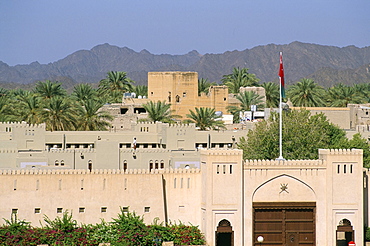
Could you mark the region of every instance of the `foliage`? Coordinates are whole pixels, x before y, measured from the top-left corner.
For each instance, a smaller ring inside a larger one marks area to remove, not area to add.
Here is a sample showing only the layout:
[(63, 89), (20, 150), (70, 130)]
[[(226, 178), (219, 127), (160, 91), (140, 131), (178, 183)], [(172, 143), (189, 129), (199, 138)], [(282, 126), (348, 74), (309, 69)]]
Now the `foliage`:
[(198, 108), (196, 106), (195, 111), (189, 110), (190, 114), (185, 115), (190, 118), (189, 120), (185, 120), (186, 123), (195, 123), (197, 128), (199, 126), (199, 130), (203, 131), (212, 129), (214, 130), (225, 129), (224, 123), (220, 118), (219, 120), (220, 117), (216, 115), (215, 110), (214, 108), (206, 108), (202, 107)]
[(71, 95), (72, 98), (77, 100), (78, 101), (83, 103), (84, 102), (90, 99), (95, 99), (97, 95), (97, 91), (89, 84), (79, 84), (75, 86), (74, 85), (73, 91)]
[(173, 233), (175, 239), (174, 240), (174, 244), (177, 245), (204, 245), (205, 241), (203, 236), (198, 227), (193, 225), (189, 226), (183, 225), (184, 224), (181, 224), (177, 225), (172, 225), (170, 228)]
[(132, 93), (133, 91), (136, 95), (137, 96), (143, 96), (147, 97), (148, 95), (148, 86), (144, 85), (138, 85), (136, 86), (132, 86)]
[(365, 99), (366, 98), (361, 95), (365, 95), (359, 91), (354, 87), (347, 86), (340, 83), (328, 89), (326, 95), (327, 105), (331, 107), (348, 107), (346, 106), (350, 103), (360, 104), (358, 103), (366, 103)]
[(111, 121), (115, 118), (107, 112), (99, 109), (103, 106), (103, 103), (93, 99), (85, 99), (82, 104), (77, 105), (77, 110), (78, 114), (77, 118), (76, 129), (82, 131), (92, 131), (96, 130), (99, 131), (106, 130), (111, 124), (107, 121)]
[(366, 139), (362, 138), (360, 133), (357, 133), (353, 135), (352, 139), (350, 139), (345, 147), (348, 149), (352, 149), (353, 148), (358, 149), (362, 149), (363, 151), (363, 163), (364, 167), (369, 168), (370, 168), (370, 147)]
[(148, 103), (144, 104), (143, 103), (143, 108), (147, 111), (148, 115), (148, 117), (151, 121), (156, 122), (160, 121), (161, 122), (168, 123), (175, 122), (175, 118), (180, 118), (180, 116), (172, 114), (174, 112), (169, 108), (172, 106), (164, 101), (156, 101), (158, 102), (149, 101)]
[(311, 79), (309, 79), (303, 78), (295, 84), (290, 86), (287, 91), (287, 97), (291, 99), (291, 101), (295, 107), (316, 107), (323, 106), (325, 105), (324, 100), (324, 98), (325, 90)]
[(266, 107), (269, 108), (277, 108), (279, 105), (279, 98), (280, 94), (279, 92), (279, 88), (278, 84), (271, 82), (266, 82), (261, 85), (265, 90), (266, 102)]
[(46, 216), (43, 218), (46, 224), (43, 228), (32, 227), (29, 222), (19, 221), (14, 218), (11, 221), (5, 220), (6, 224), (0, 227), (0, 245), (17, 245), (24, 246), (46, 244), (50, 245), (87, 246), (97, 246), (101, 243), (109, 243), (113, 246), (139, 246), (143, 245), (150, 246), (158, 245), (164, 241), (173, 241), (177, 244), (182, 244), (194, 245), (205, 244), (204, 238), (198, 227), (192, 225), (188, 226), (183, 224), (177, 225), (164, 226), (155, 222), (153, 225), (145, 225), (143, 221), (143, 217), (137, 215), (133, 212), (125, 212), (121, 209), (117, 217), (111, 222), (106, 222), (103, 220), (99, 224), (91, 225), (92, 224), (78, 226), (76, 221), (72, 218), (72, 214), (65, 212), (62, 217), (58, 217), (52, 220)]
[(124, 92), (128, 92), (132, 91), (133, 87), (132, 85), (134, 81), (127, 77), (127, 73), (126, 72), (118, 71), (110, 71), (107, 73), (107, 77), (99, 82), (98, 91), (99, 95), (105, 97), (108, 103), (118, 103), (122, 101), (123, 95)]
[(62, 88), (61, 83), (55, 82), (49, 81), (51, 80), (46, 80), (45, 82), (41, 81), (37, 82), (36, 86), (34, 91), (41, 97), (44, 99), (49, 99), (55, 96), (64, 96), (66, 95), (66, 91)]
[(264, 106), (263, 101), (263, 97), (252, 91), (246, 91), (239, 93), (236, 97), (237, 100), (239, 100), (240, 104), (239, 106), (228, 106), (228, 110), (234, 117), (234, 123), (239, 123), (240, 117), (240, 112), (247, 111), (251, 111), (251, 105), (256, 105), (258, 109), (259, 108), (263, 108)]
[(233, 68), (233, 69), (232, 73), (227, 75), (223, 75), (222, 82), (225, 85), (229, 88), (229, 93), (233, 93), (235, 94), (239, 93), (240, 86), (241, 87), (246, 87), (257, 86), (259, 80), (255, 75), (248, 72), (248, 68), (241, 68), (237, 67), (239, 68)]
[(71, 130), (75, 129), (75, 125), (76, 119), (75, 115), (74, 106), (72, 105), (72, 101), (65, 97), (57, 96), (53, 97), (45, 100), (45, 101), (42, 113), (42, 121), (46, 123), (47, 126), (46, 129), (52, 131), (62, 131)]
[[(283, 156), (287, 159), (318, 159), (318, 149), (323, 148), (343, 148), (346, 144), (347, 139), (343, 130), (329, 122), (324, 114), (318, 114), (311, 116), (309, 111), (302, 109), (283, 112)], [(279, 118), (278, 114), (272, 114), (268, 120), (256, 123), (255, 128), (247, 133), (247, 139), (242, 138), (238, 145), (243, 151), (243, 155), (244, 159), (276, 159), (279, 155)]]
[(198, 95), (202, 95), (200, 94), (203, 93), (208, 94), (209, 90), (209, 88), (212, 86), (217, 84), (214, 82), (209, 82), (209, 80), (207, 79), (201, 78), (199, 79), (198, 80)]
[(70, 213), (67, 211), (65, 211), (60, 219), (60, 217), (57, 217), (53, 220), (51, 220), (48, 216), (44, 215), (44, 220), (46, 224), (46, 227), (51, 229), (58, 230), (65, 232), (70, 232), (77, 228), (77, 221), (73, 219), (72, 218), (72, 213)]

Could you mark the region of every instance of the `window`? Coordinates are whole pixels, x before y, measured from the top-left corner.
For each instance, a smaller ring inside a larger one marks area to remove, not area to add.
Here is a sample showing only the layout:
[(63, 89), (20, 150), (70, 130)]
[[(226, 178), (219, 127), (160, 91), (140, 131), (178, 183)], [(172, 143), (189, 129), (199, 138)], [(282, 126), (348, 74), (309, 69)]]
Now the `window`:
[(189, 190), (190, 186), (190, 178), (188, 178), (187, 181), (187, 187)]
[(344, 173), (346, 173), (346, 165), (344, 165)]
[(183, 97), (186, 97), (186, 94), (188, 93), (184, 92), (183, 93)]
[(223, 174), (227, 173), (226, 172), (226, 165), (223, 165)]
[(79, 213), (84, 213), (85, 211), (85, 207), (80, 207), (79, 209)]
[(164, 169), (164, 160), (161, 160), (160, 164), (160, 168), (163, 169)]
[(337, 172), (339, 175), (340, 171), (340, 165), (338, 165), (337, 168)]
[(55, 160), (55, 166), (59, 166), (59, 161), (57, 160)]
[(63, 208), (57, 208), (57, 213), (59, 214), (63, 212)]
[(146, 213), (150, 212), (150, 207), (144, 207), (144, 212)]
[(232, 165), (230, 165), (230, 174), (232, 174)]
[(353, 173), (353, 165), (350, 165), (350, 173)]
[(123, 169), (126, 173), (127, 167), (127, 160), (124, 160), (123, 165)]
[(18, 213), (18, 209), (17, 208), (13, 208), (12, 210), (12, 214), (17, 214)]
[(64, 166), (64, 160), (61, 160), (60, 165), (63, 166)]
[(85, 189), (84, 188), (84, 180), (82, 178), (81, 183), (81, 190)]
[(129, 212), (129, 207), (122, 207), (122, 212)]
[(178, 179), (174, 178), (174, 188), (176, 188), (176, 184), (177, 180)]
[(107, 211), (107, 207), (101, 207), (101, 213), (106, 213)]
[(17, 180), (14, 180), (13, 186), (13, 190), (17, 190)]
[(34, 212), (35, 214), (39, 214), (41, 211), (41, 209), (39, 208), (35, 208)]
[(217, 169), (216, 173), (219, 174), (219, 165), (217, 165)]
[(149, 165), (149, 170), (152, 170), (153, 168), (153, 162), (154, 161), (150, 160)]
[(157, 159), (155, 162), (155, 169), (158, 169), (159, 168), (159, 164)]
[(180, 96), (178, 95), (176, 95), (176, 102), (180, 102)]

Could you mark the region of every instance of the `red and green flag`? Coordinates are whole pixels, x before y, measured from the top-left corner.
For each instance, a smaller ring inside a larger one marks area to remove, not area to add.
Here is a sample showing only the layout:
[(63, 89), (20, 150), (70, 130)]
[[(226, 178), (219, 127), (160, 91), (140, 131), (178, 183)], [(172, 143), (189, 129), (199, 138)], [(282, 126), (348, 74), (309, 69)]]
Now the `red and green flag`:
[(284, 81), (284, 70), (283, 65), (282, 52), (280, 52), (280, 63), (279, 72), (278, 74), (280, 78), (281, 97), (284, 98), (285, 98), (285, 94)]

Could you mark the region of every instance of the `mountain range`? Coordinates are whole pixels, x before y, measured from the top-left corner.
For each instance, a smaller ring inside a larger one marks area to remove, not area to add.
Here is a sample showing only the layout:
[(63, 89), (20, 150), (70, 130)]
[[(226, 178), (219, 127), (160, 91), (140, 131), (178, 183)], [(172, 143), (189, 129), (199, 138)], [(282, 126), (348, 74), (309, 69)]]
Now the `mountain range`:
[(79, 50), (58, 61), (47, 64), (41, 64), (36, 62), (26, 65), (10, 66), (0, 60), (0, 84), (9, 87), (26, 86), (31, 83), (48, 79), (61, 82), (66, 86), (72, 86), (77, 83), (96, 83), (105, 78), (108, 71), (126, 71), (128, 76), (139, 84), (146, 84), (148, 71), (195, 71), (199, 73), (199, 78), (207, 78), (211, 81), (220, 82), (223, 75), (230, 74), (234, 67), (244, 67), (249, 68), (249, 72), (255, 74), (263, 82), (278, 81), (279, 52), (283, 52), (284, 66), (287, 85), (292, 84), (302, 78), (312, 78), (319, 84), (326, 87), (339, 83), (351, 85), (357, 83), (370, 83), (370, 46), (360, 48), (353, 46), (342, 47), (328, 46), (298, 42), (293, 42), (285, 45), (268, 44), (241, 51), (228, 51), (221, 54), (200, 54), (194, 50), (184, 55), (152, 54), (146, 50), (138, 52), (126, 47), (119, 47), (107, 44), (98, 45), (89, 50)]

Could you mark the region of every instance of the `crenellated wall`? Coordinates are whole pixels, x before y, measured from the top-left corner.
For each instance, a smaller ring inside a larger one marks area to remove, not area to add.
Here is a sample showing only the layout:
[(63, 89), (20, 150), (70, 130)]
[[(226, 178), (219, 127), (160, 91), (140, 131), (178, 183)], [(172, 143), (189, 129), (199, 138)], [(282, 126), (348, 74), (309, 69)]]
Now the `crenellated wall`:
[[(129, 207), (129, 211), (135, 211), (144, 217), (146, 223), (151, 224), (157, 216), (161, 221), (165, 221), (165, 201), (167, 208), (167, 221), (190, 222), (194, 224), (200, 224), (199, 216), (192, 212), (200, 210), (200, 196), (199, 192), (200, 178), (200, 169), (180, 169), (150, 170), (144, 169), (123, 171), (108, 169), (87, 171), (89, 170), (43, 170), (23, 169), (21, 170), (0, 170), (0, 198), (2, 206), (0, 208), (0, 217), (9, 219), (13, 209), (17, 209), (18, 218), (27, 220), (36, 226), (43, 220), (43, 213), (53, 218), (67, 210), (73, 213), (73, 218), (82, 223), (97, 223), (102, 218), (109, 221), (118, 214), (120, 207)], [(163, 186), (163, 180), (165, 180), (166, 199), (164, 199)]]

